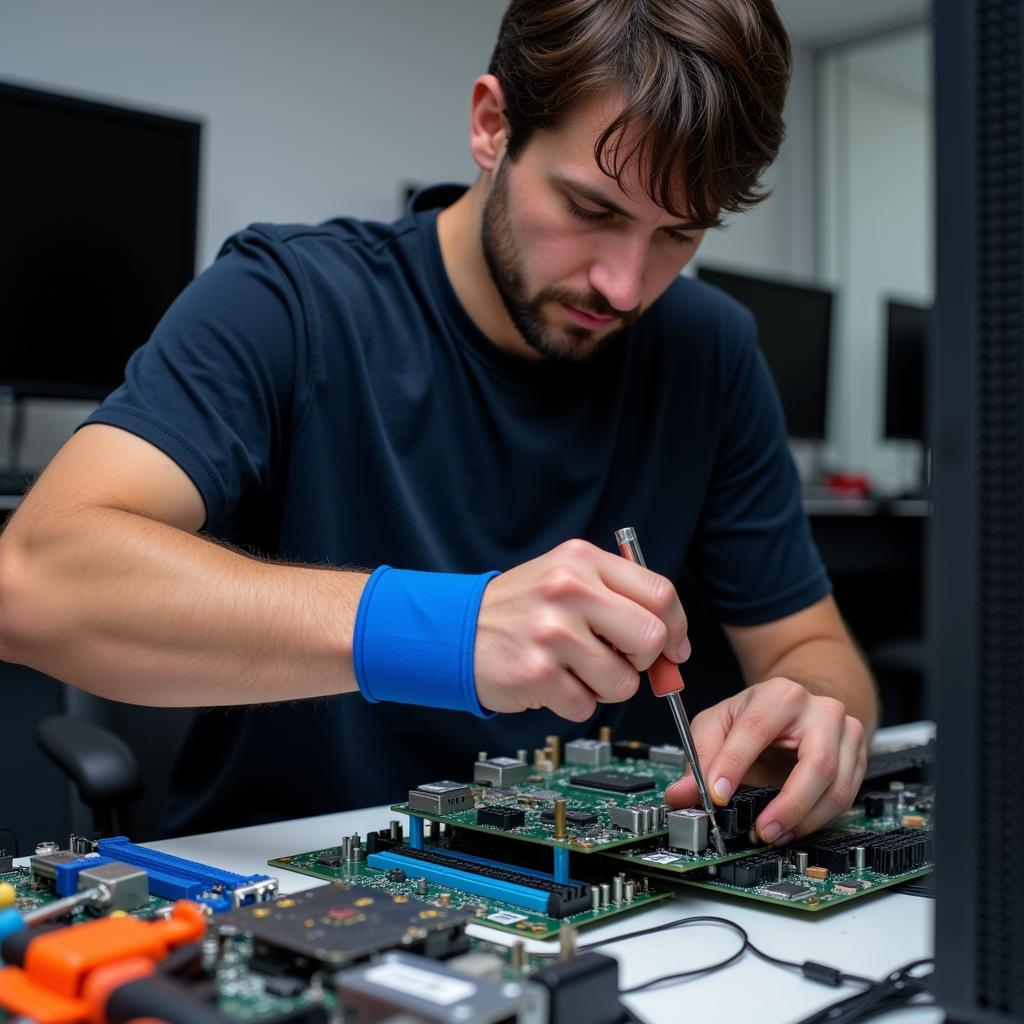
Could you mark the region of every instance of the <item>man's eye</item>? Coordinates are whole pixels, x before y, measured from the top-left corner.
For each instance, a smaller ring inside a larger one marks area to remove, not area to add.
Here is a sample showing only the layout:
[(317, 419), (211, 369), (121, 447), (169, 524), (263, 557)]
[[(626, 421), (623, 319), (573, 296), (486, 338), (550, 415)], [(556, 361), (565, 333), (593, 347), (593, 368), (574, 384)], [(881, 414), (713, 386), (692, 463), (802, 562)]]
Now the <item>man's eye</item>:
[(683, 246), (691, 244), (693, 240), (692, 236), (686, 234), (677, 230), (668, 229), (665, 234), (673, 244)]
[(603, 211), (593, 211), (581, 207), (571, 200), (568, 200), (568, 207), (570, 211), (574, 216), (583, 221), (589, 223), (595, 223), (604, 221), (608, 219), (612, 216), (609, 212)]

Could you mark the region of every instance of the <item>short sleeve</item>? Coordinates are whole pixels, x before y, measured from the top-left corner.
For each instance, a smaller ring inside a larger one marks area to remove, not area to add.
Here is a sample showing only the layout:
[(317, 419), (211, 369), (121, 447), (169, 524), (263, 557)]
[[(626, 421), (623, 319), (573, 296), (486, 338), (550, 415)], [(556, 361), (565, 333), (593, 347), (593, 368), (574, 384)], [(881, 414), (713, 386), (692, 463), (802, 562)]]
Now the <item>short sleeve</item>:
[(771, 376), (757, 343), (754, 319), (747, 310), (734, 304), (721, 349), (722, 426), (710, 489), (692, 553), (693, 566), (720, 621), (732, 625), (753, 625), (776, 620), (808, 606), (830, 593), (831, 585), (811, 535), (803, 507), (800, 481), (788, 444), (782, 410)]
[(230, 238), (214, 263), (179, 295), (147, 341), (128, 361), (125, 382), (84, 422), (114, 425), (146, 439), (174, 460), (193, 480), (205, 501), (208, 528), (226, 516), (244, 494), (269, 489), (280, 463), (290, 425), (302, 401), (309, 327), (302, 300), (301, 271), (285, 245), (255, 227)]

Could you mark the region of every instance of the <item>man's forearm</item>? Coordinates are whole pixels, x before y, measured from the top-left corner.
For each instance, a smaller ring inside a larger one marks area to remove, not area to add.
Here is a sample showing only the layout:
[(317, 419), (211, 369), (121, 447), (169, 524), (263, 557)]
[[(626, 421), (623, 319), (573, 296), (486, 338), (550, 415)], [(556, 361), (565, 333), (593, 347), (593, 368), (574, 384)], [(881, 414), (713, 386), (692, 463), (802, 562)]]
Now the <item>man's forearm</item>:
[(807, 640), (791, 650), (770, 668), (763, 678), (784, 677), (799, 683), (815, 695), (832, 697), (841, 701), (847, 708), (847, 713), (860, 720), (870, 738), (878, 724), (878, 701), (876, 687), (869, 668), (851, 640), (828, 637), (815, 637)]
[(159, 706), (199, 706), (241, 704), (318, 696), (356, 689), (351, 656), (353, 623), (366, 576), (362, 573), (283, 565), (257, 560), (187, 532), (130, 512), (91, 506), (20, 523), (17, 516), (0, 539), (0, 658), (28, 665), (106, 698)]

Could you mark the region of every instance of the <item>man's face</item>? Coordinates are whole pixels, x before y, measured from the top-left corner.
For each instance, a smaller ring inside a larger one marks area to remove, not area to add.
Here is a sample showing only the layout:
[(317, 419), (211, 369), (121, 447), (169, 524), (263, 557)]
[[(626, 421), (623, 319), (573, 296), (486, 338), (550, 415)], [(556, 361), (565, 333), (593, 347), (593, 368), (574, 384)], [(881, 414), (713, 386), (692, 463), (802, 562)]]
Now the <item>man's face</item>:
[(555, 130), (536, 132), (514, 162), (503, 155), (482, 212), (482, 245), (488, 268), (512, 322), (526, 343), (543, 357), (574, 363), (593, 356), (616, 333), (633, 322), (659, 297), (695, 253), (704, 232), (672, 216), (645, 196), (635, 169), (626, 176), (627, 192), (599, 169), (594, 157), (594, 144), (601, 131), (616, 115), (612, 101), (593, 101)]

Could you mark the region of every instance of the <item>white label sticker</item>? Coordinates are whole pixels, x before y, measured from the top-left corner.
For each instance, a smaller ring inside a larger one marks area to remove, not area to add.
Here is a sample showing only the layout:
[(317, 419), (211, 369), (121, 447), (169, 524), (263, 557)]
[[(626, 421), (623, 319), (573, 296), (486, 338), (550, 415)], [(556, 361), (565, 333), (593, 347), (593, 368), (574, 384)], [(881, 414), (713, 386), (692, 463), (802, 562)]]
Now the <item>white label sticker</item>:
[(664, 864), (673, 863), (682, 859), (682, 857), (661, 853), (655, 853), (643, 857), (642, 860), (655, 863)]
[(500, 924), (512, 925), (528, 919), (525, 915), (518, 914), (506, 911), (504, 912), (496, 912), (488, 915), (487, 919)]
[(467, 999), (475, 994), (476, 986), (469, 982), (441, 976), (430, 971), (404, 964), (385, 963), (368, 969), (364, 976), (365, 980), (441, 1005), (449, 1005)]

